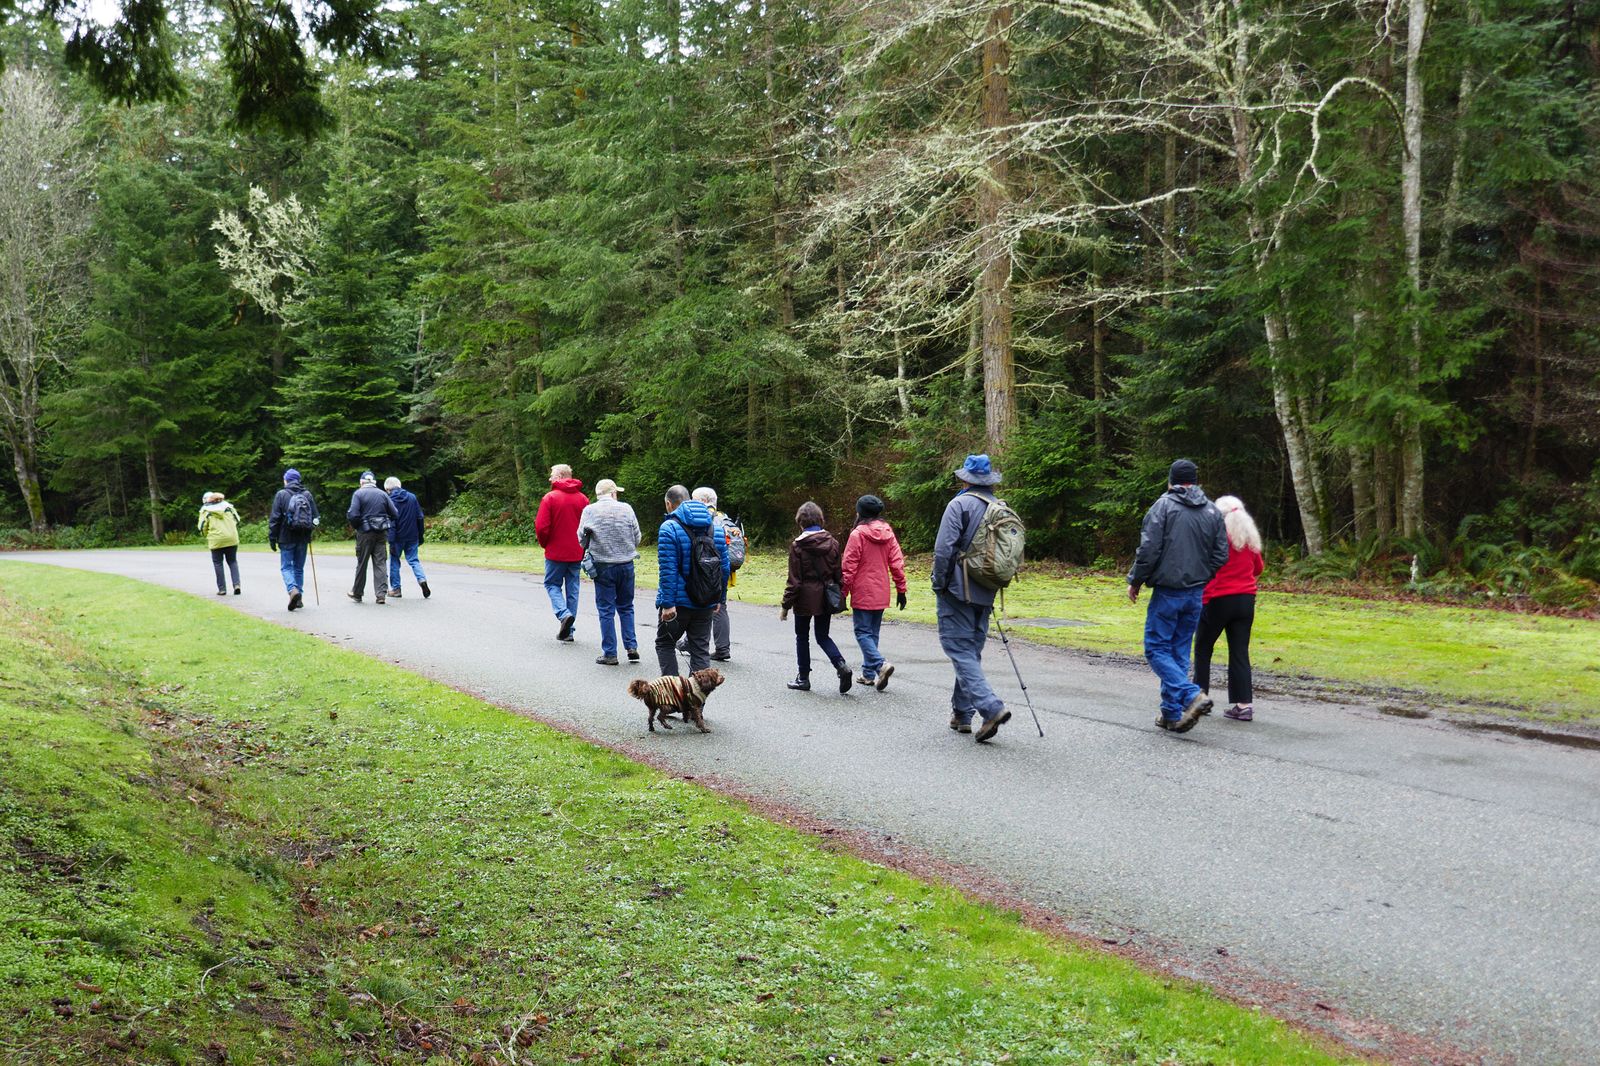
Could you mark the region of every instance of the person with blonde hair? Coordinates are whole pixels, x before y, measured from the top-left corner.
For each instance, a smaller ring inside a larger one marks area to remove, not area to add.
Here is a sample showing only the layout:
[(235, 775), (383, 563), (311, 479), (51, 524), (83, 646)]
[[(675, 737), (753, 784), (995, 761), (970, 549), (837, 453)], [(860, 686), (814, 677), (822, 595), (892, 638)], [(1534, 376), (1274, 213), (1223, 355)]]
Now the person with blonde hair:
[(217, 585), (217, 596), (226, 595), (224, 568), (225, 561), (232, 577), (233, 594), (241, 594), (239, 566), (237, 560), (239, 515), (231, 503), (226, 500), (223, 493), (212, 491), (203, 494), (198, 520), (198, 531), (205, 535), (210, 553)]
[(1253, 720), (1253, 693), (1249, 648), (1257, 590), (1257, 580), (1264, 570), (1263, 542), (1256, 524), (1237, 497), (1224, 496), (1215, 501), (1216, 508), (1222, 513), (1229, 546), (1228, 560), (1205, 586), (1201, 615), (1195, 636), (1193, 655), (1195, 684), (1209, 695), (1211, 657), (1218, 637), (1226, 632), (1228, 647), (1228, 685), (1230, 706), (1224, 713), (1226, 718), (1247, 722)]

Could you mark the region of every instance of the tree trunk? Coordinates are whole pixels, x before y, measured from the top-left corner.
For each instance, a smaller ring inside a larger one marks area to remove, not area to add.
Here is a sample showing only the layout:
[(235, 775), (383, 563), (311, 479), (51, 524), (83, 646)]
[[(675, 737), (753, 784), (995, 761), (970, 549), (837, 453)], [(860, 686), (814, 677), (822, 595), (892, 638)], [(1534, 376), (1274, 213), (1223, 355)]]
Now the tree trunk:
[(896, 392), (902, 419), (909, 419), (912, 413), (907, 380), (907, 366), (904, 337), (897, 331), (894, 340), (896, 359)]
[(164, 534), (164, 525), (160, 509), (161, 497), (157, 476), (156, 458), (153, 446), (148, 441), (145, 450), (145, 469), (149, 506), (149, 515), (153, 541), (160, 544)]
[(1544, 400), (1544, 359), (1543, 355), (1542, 312), (1543, 291), (1541, 266), (1534, 264), (1534, 286), (1531, 337), (1532, 388), (1530, 397), (1529, 416), (1522, 467), (1522, 476), (1525, 484), (1532, 478), (1536, 470), (1538, 438), (1543, 416)]
[(1395, 453), (1392, 448), (1386, 446), (1377, 448), (1374, 459), (1374, 505), (1375, 531), (1380, 539), (1386, 540), (1394, 536), (1396, 505)]
[(1014, 12), (1012, 4), (997, 4), (990, 13), (982, 53), (983, 92), (981, 126), (990, 135), (991, 153), (977, 199), (977, 213), (980, 230), (979, 259), (981, 267), (979, 293), (982, 321), (982, 354), (987, 449), (992, 456), (1003, 456), (1017, 422), (1012, 335), (1013, 294), (1010, 288), (1011, 251), (1003, 230), (1005, 211), (1009, 205), (1010, 105), (1009, 97), (1010, 33)]
[(28, 509), (31, 530), (36, 533), (43, 533), (47, 527), (43, 505), (36, 449), (29, 440), (12, 440), (12, 447), (14, 471), (19, 490)]
[[(1424, 101), (1421, 62), (1421, 52), (1428, 17), (1427, 0), (1408, 0), (1404, 124), (1405, 153), (1402, 166), (1402, 214), (1406, 271), (1412, 287), (1412, 300), (1420, 295), (1422, 287), (1421, 260), (1422, 203), (1421, 195)], [(1406, 417), (1402, 438), (1403, 474), (1400, 508), (1402, 536), (1417, 537), (1423, 533), (1425, 458), (1420, 421), (1413, 415)], [(1421, 320), (1413, 314), (1407, 369), (1409, 389), (1414, 393), (1421, 389)]]

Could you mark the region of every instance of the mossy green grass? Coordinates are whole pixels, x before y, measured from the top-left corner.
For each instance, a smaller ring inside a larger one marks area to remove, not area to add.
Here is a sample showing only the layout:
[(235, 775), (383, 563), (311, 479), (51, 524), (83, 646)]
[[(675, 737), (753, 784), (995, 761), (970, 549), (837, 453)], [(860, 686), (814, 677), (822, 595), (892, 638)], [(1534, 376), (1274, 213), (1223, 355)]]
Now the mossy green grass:
[(10, 1061), (842, 1063), (1326, 1063), (1350, 1059), (1285, 1024), (1196, 987), (1030, 930), (1015, 915), (834, 851), (712, 792), (399, 669), (181, 593), (98, 575), (0, 561), (0, 890), (0, 1057)]

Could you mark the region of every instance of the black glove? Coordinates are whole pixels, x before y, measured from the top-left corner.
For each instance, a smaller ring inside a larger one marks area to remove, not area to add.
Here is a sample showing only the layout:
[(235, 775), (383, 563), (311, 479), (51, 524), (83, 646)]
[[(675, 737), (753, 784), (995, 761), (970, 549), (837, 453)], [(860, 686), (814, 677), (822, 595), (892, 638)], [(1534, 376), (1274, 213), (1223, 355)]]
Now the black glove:
[(900, 590), (897, 594), (897, 605), (899, 610), (904, 610), (907, 605), (907, 597), (906, 592)]
[(275, 541), (269, 541), (269, 549), (275, 552), (279, 550), (279, 544)]

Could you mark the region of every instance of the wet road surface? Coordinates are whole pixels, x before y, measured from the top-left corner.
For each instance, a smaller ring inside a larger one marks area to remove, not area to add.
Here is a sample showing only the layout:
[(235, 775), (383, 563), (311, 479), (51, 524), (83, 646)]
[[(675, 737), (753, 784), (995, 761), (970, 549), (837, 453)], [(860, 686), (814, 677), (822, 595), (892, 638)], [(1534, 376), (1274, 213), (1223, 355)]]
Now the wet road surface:
[[(1380, 715), (1372, 708), (1260, 698), (1250, 725), (1211, 716), (1182, 738), (1154, 730), (1155, 680), (1145, 669), (1014, 643), (1047, 736), (1038, 738), (1001, 647), (991, 644), (988, 673), (1016, 715), (991, 746), (948, 731), (950, 671), (929, 628), (885, 622), (883, 647), (898, 669), (888, 691), (839, 694), (826, 671), (811, 694), (784, 689), (794, 672), (793, 629), (769, 606), (733, 604), (733, 662), (706, 712), (714, 733), (647, 734), (643, 706), (623, 692), (629, 678), (654, 675), (652, 593), (640, 589), (642, 665), (601, 668), (590, 586), (585, 582), (576, 644), (561, 644), (537, 576), (431, 564), (432, 600), (423, 601), (408, 578), (406, 598), (383, 607), (342, 598), (352, 559), (322, 558), (322, 606), (287, 614), (273, 555), (241, 553), (246, 595), (216, 601), (319, 636), (611, 742), (645, 749), (684, 773), (712, 774), (850, 829), (883, 835), (990, 874), (1089, 933), (1141, 945), (1198, 974), (1225, 949), (1232, 967), (1300, 985), (1355, 1015), (1535, 1063), (1600, 1062), (1600, 752)], [(215, 598), (207, 553), (125, 551), (10, 555), (3, 558), (113, 572)], [(858, 663), (847, 620), (835, 620), (834, 639)], [(1259, 633), (1260, 657), (1270, 656), (1270, 633)]]

